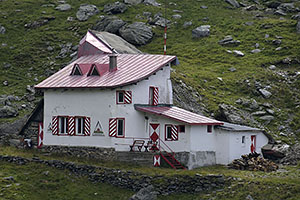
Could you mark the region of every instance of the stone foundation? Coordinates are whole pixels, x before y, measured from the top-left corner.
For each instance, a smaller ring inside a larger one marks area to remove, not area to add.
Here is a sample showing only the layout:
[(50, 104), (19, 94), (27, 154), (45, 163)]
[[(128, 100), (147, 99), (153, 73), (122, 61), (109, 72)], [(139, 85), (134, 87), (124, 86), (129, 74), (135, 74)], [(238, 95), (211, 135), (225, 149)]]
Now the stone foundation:
[(216, 156), (214, 151), (200, 151), (196, 152), (178, 152), (175, 154), (175, 158), (181, 163), (189, 169), (192, 169), (203, 166), (215, 165), (216, 163)]

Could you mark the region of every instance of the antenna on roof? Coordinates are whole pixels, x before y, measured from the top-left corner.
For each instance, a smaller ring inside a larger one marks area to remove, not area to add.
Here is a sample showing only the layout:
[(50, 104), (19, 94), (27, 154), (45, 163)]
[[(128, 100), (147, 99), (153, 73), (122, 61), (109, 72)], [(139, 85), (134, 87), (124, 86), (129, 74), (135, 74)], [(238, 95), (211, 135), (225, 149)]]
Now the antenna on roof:
[(165, 21), (164, 36), (164, 55), (166, 55), (167, 45), (166, 47), (167, 33), (167, 21), (166, 17), (167, 19), (166, 12), (167, 1), (165, 0), (165, 14), (164, 12)]

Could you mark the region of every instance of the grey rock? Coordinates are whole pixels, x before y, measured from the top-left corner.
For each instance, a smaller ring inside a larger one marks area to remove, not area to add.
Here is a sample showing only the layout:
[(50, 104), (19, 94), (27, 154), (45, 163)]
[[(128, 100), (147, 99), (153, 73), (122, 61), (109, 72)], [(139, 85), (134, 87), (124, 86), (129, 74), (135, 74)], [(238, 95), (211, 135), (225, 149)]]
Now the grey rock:
[(158, 3), (157, 4), (156, 0), (144, 0), (144, 2), (143, 3), (147, 5), (158, 6), (162, 5)]
[(240, 44), (241, 42), (238, 40), (233, 40), (232, 36), (230, 35), (226, 36), (224, 36), (226, 37), (218, 42), (220, 45), (227, 46), (227, 45), (230, 46), (236, 46)]
[(8, 69), (12, 67), (13, 66), (9, 63), (3, 63), (3, 67), (4, 69)]
[(237, 50), (233, 50), (233, 52), (236, 56), (241, 57), (243, 57), (245, 54), (242, 52)]
[(217, 119), (225, 121), (232, 123), (242, 124), (246, 124), (250, 122), (248, 121), (253, 121), (251, 122), (255, 123), (253, 118), (250, 113), (240, 110), (233, 106), (225, 104), (220, 104), (219, 107), (219, 115), (218, 113)]
[(116, 34), (118, 33), (120, 28), (124, 26), (126, 24), (123, 20), (119, 19), (117, 19), (112, 21), (106, 26), (104, 31)]
[(268, 123), (272, 121), (273, 119), (274, 121), (274, 116), (270, 115), (264, 115), (266, 116), (261, 116), (259, 119), (267, 122)]
[(58, 58), (64, 58), (68, 56), (69, 52), (70, 52), (72, 47), (72, 43), (68, 43), (66, 44), (62, 44), (61, 46), (61, 50), (58, 56)]
[(278, 8), (286, 12), (290, 13), (291, 12), (295, 12), (296, 10), (294, 3), (282, 3)]
[(4, 177), (3, 180), (14, 181), (15, 181), (14, 177), (12, 176), (8, 176), (10, 177)]
[(240, 4), (235, 0), (226, 0), (224, 1), (230, 4), (230, 5), (236, 8), (239, 8), (240, 6)]
[(297, 14), (292, 16), (291, 19), (298, 20), (299, 22), (300, 18), (300, 12)]
[(211, 26), (209, 25), (204, 25), (200, 26), (196, 28), (193, 30), (192, 31), (192, 37), (195, 38), (206, 37), (210, 35), (210, 30)]
[(4, 107), (0, 108), (0, 118), (5, 118), (16, 117), (18, 115), (18, 111), (12, 107), (10, 106), (2, 106)]
[(266, 110), (270, 115), (274, 115), (275, 111), (274, 113), (274, 110), (270, 109), (266, 109)]
[(259, 91), (262, 95), (264, 98), (270, 98), (272, 95), (272, 93), (265, 89), (259, 89)]
[(277, 40), (272, 40), (272, 44), (277, 45), (277, 46), (281, 44), (283, 42), (279, 39), (275, 39)]
[(143, 16), (148, 17), (146, 18), (150, 18), (152, 15), (152, 13), (150, 12), (143, 12)]
[(251, 51), (251, 53), (256, 54), (256, 53), (260, 53), (262, 51), (259, 49), (255, 49)]
[(270, 8), (278, 8), (276, 7), (280, 6), (281, 2), (277, 1), (268, 1), (270, 2), (266, 2), (266, 6)]
[(154, 191), (154, 187), (151, 185), (145, 188), (140, 189), (137, 193), (132, 196), (129, 200), (155, 200), (157, 199), (157, 195), (158, 193)]
[(245, 22), (245, 25), (250, 26), (251, 26), (255, 23), (251, 21), (247, 21), (249, 22)]
[(152, 18), (149, 22), (150, 25), (155, 25), (163, 27), (167, 26), (168, 27), (170, 26), (171, 22), (171, 21), (164, 18), (163, 18), (161, 13), (160, 12), (156, 14), (155, 14), (153, 18), (153, 20)]
[(205, 9), (209, 8), (208, 7), (204, 5), (203, 5), (201, 6), (200, 7), (200, 8)]
[(85, 4), (80, 6), (78, 12), (77, 10), (76, 16), (79, 21), (84, 21), (88, 20), (88, 18), (94, 15), (99, 13), (99, 12), (98, 8), (94, 5), (89, 5)]
[(228, 69), (229, 71), (234, 72), (236, 71), (236, 68), (232, 67)]
[(277, 47), (275, 50), (275, 51), (279, 51), (283, 49), (282, 47)]
[(185, 23), (184, 21), (183, 27), (186, 28), (192, 25), (192, 21), (186, 21)]
[(178, 14), (174, 14), (176, 15), (172, 15), (173, 20), (174, 19), (178, 19), (182, 18), (182, 16)]
[(5, 27), (0, 24), (0, 34), (5, 34), (6, 30)]
[(4, 86), (8, 86), (8, 81), (6, 80), (2, 82), (4, 83), (3, 84)]
[(124, 13), (127, 9), (127, 8), (126, 4), (122, 3), (117, 1), (118, 2), (112, 3), (111, 3), (104, 5), (103, 13), (104, 12), (108, 14), (113, 14)]
[(274, 14), (277, 15), (286, 16), (287, 14), (282, 10), (276, 10)]
[(69, 4), (62, 4), (58, 5), (55, 9), (61, 11), (67, 11), (71, 9), (71, 5)]
[(251, 5), (244, 8), (244, 9), (248, 11), (258, 10), (257, 9), (259, 8), (255, 5)]
[(126, 4), (133, 5), (137, 5), (141, 3), (142, 3), (143, 0), (124, 0), (125, 5)]
[(115, 20), (119, 20), (120, 19), (115, 16), (106, 16), (104, 17), (96, 22), (96, 23), (93, 27), (92, 26), (93, 30), (100, 31), (105, 31), (106, 27)]
[(264, 111), (258, 111), (251, 114), (254, 116), (262, 116), (266, 115), (266, 112)]
[(48, 51), (52, 52), (54, 49), (52, 46), (48, 46), (47, 48), (47, 52)]
[(271, 70), (275, 70), (276, 68), (276, 66), (274, 65), (270, 65), (268, 68)]
[(300, 19), (297, 23), (296, 28), (296, 32), (299, 33), (300, 33)]
[(127, 41), (135, 45), (143, 45), (147, 43), (152, 39), (153, 35), (153, 33), (150, 27), (145, 24), (141, 22), (135, 22), (135, 23), (128, 25), (123, 26), (119, 31), (120, 34), (122, 38), (123, 38)]
[(248, 195), (246, 198), (246, 200), (254, 200), (251, 195)]

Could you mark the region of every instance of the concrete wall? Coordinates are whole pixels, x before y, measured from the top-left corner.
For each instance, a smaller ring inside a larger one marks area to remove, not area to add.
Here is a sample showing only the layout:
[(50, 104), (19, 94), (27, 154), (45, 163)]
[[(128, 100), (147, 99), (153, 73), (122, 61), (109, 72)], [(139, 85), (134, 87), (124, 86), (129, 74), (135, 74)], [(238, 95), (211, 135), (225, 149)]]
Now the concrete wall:
[[(132, 144), (133, 139), (128, 139), (128, 137), (135, 137), (143, 138), (149, 137), (149, 133), (146, 131), (144, 115), (134, 109), (134, 104), (149, 104), (149, 87), (154, 86), (159, 87), (159, 103), (172, 103), (172, 91), (170, 87), (170, 66), (168, 65), (151, 76), (147, 79), (132, 85), (127, 86), (111, 90), (111, 89), (102, 90), (98, 89), (49, 89), (44, 92), (45, 103), (44, 108), (44, 145), (87, 146), (105, 147), (106, 148), (115, 147), (117, 151), (129, 151), (129, 144)], [(52, 116), (84, 116), (91, 117), (91, 136), (56, 136), (47, 128), (52, 121)], [(114, 117), (125, 118), (125, 138), (117, 138), (109, 137), (108, 134), (109, 118), (116, 118)], [(128, 90), (132, 91), (132, 104), (116, 104), (116, 90)], [(98, 121), (100, 122), (104, 131), (104, 136), (93, 136), (93, 132)]]

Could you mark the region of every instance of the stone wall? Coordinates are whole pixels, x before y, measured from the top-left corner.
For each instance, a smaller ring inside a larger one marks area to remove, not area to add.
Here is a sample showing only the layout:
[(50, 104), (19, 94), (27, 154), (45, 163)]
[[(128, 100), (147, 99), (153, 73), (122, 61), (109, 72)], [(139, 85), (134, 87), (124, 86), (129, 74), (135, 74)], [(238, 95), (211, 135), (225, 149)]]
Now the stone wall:
[(62, 146), (43, 146), (41, 150), (41, 151), (49, 153), (59, 154), (64, 155), (71, 156), (79, 158), (86, 158), (100, 160), (111, 161), (115, 161), (117, 160), (117, 156), (116, 152), (114, 148), (108, 148), (88, 147), (82, 147)]
[(178, 161), (189, 169), (192, 169), (203, 166), (214, 165), (216, 164), (216, 156), (214, 151), (200, 151), (196, 152), (177, 152), (175, 155), (175, 157)]
[(144, 174), (132, 171), (127, 171), (119, 169), (114, 169), (102, 167), (87, 165), (76, 164), (72, 162), (68, 162), (57, 160), (42, 160), (38, 158), (34, 158), (30, 159), (26, 158), (11, 156), (4, 156), (0, 155), (0, 161), (4, 162), (3, 161), (17, 164), (22, 165), (29, 163), (38, 163), (42, 164), (59, 169), (63, 170), (67, 170), (71, 171), (74, 175), (81, 176), (87, 176), (91, 182), (102, 182), (107, 183), (113, 185), (117, 187), (128, 189), (133, 191), (137, 191), (150, 185), (153, 185), (158, 194), (167, 195), (175, 193), (186, 193), (190, 194), (203, 192), (204, 191), (215, 190), (224, 188), (225, 184), (230, 183), (230, 178), (226, 178), (221, 175), (211, 175), (203, 176), (199, 174), (192, 176), (182, 175), (168, 176), (151, 176)]

